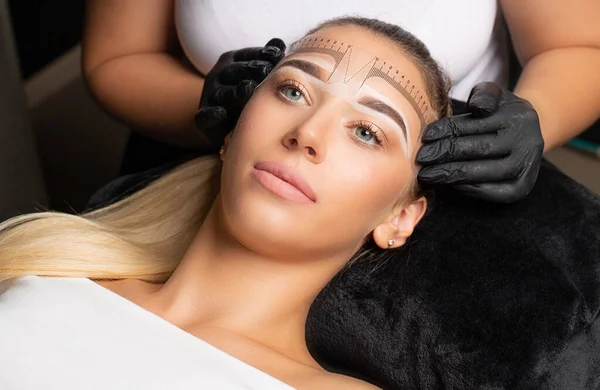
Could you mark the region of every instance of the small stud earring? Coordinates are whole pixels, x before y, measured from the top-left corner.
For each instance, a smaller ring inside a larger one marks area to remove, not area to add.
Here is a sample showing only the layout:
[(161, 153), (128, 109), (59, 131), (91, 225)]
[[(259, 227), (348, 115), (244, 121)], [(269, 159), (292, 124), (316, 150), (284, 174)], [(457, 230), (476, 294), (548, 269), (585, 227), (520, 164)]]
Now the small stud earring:
[(394, 239), (390, 239), (389, 241), (388, 239), (388, 247), (390, 247), (394, 246), (395, 242), (395, 240)]
[(224, 157), (223, 155), (225, 151), (225, 147), (223, 146), (222, 145), (219, 151), (219, 154), (221, 161), (224, 161)]

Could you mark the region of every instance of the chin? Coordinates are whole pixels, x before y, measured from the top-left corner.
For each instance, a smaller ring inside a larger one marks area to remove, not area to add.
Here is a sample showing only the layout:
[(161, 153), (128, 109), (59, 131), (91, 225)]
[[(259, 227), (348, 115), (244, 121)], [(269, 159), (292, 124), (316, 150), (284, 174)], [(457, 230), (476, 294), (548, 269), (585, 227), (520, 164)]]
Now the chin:
[(228, 231), (238, 242), (253, 252), (268, 257), (282, 260), (296, 258), (300, 261), (310, 258), (315, 259), (333, 255), (352, 246), (347, 242), (337, 242), (344, 239), (336, 235), (335, 240), (327, 234), (322, 234), (332, 230), (322, 227), (330, 223), (323, 220), (323, 208), (318, 203), (308, 204), (295, 202), (291, 200), (284, 199), (262, 187), (249, 174), (245, 180), (231, 180), (231, 185), (222, 187), (221, 197), (223, 218)]
[(222, 193), (222, 211), (226, 226), (232, 236), (239, 242), (253, 252), (268, 256), (280, 256), (285, 253), (289, 255), (290, 249), (300, 244), (296, 241), (302, 236), (295, 233), (301, 224), (299, 218), (306, 220), (307, 216), (298, 212), (297, 208), (286, 204), (292, 202), (270, 198), (269, 194), (262, 194), (253, 189), (246, 188), (238, 193), (242, 195), (229, 197)]

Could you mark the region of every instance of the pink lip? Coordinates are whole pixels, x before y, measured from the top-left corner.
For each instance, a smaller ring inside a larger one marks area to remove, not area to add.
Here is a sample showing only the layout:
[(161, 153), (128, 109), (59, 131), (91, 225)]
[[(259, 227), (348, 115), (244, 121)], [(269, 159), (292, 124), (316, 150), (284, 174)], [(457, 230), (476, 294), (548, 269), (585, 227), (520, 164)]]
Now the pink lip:
[(314, 203), (316, 200), (316, 196), (312, 188), (299, 172), (288, 166), (282, 163), (276, 162), (260, 162), (255, 165), (253, 174), (259, 183), (268, 190), (285, 199), (302, 203)]

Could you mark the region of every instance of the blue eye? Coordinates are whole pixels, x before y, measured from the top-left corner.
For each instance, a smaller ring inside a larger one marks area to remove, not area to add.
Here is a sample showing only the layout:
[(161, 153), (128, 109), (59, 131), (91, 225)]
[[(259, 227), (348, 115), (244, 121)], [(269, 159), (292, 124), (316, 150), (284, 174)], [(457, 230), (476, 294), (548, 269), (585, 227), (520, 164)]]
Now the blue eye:
[(286, 79), (276, 84), (275, 89), (278, 95), (284, 100), (291, 103), (297, 104), (310, 105), (310, 96), (308, 92), (301, 83), (295, 80), (291, 79)]
[(298, 101), (303, 98), (303, 96), (301, 92), (297, 89), (292, 87), (288, 87), (284, 89), (283, 93), (285, 97), (293, 101)]
[(358, 123), (351, 124), (352, 131), (354, 132), (353, 137), (360, 142), (360, 144), (371, 147), (376, 148), (382, 147), (383, 143), (383, 139), (379, 131), (375, 126), (368, 122), (359, 121)]
[(356, 128), (356, 136), (360, 139), (364, 141), (369, 142), (374, 141), (375, 137), (374, 133), (368, 128), (360, 126), (359, 126), (357, 127)]

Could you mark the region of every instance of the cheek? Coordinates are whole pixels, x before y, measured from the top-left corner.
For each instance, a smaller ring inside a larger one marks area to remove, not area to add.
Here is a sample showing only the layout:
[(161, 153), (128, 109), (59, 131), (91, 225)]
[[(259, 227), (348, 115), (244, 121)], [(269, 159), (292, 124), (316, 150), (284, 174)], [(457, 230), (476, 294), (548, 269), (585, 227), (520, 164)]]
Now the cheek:
[(247, 142), (252, 140), (261, 139), (262, 134), (272, 132), (273, 122), (269, 120), (270, 115), (272, 115), (273, 109), (269, 109), (269, 105), (265, 98), (261, 98), (255, 94), (247, 104), (241, 114), (237, 124), (233, 133), (232, 141), (232, 145), (238, 143), (243, 140)]
[(222, 172), (222, 191), (227, 198), (227, 192), (239, 193), (250, 171), (257, 160), (272, 156), (272, 151), (277, 149), (281, 144), (282, 137), (290, 126), (291, 116), (288, 107), (277, 99), (270, 90), (263, 85), (256, 91), (242, 112), (228, 144), (226, 157)]
[(368, 156), (369, 151), (353, 161), (347, 154), (336, 159), (337, 163), (332, 164), (328, 178), (328, 185), (332, 192), (331, 205), (338, 209), (336, 215), (347, 215), (344, 219), (359, 222), (368, 231), (375, 227), (389, 212), (413, 182), (414, 175), (411, 166), (406, 160), (379, 156)]
[(243, 153), (265, 147), (273, 147), (274, 142), (279, 142), (282, 136), (291, 126), (292, 115), (293, 113), (292, 108), (278, 100), (268, 86), (264, 85), (257, 89), (252, 97), (243, 110), (233, 133), (232, 140), (230, 147), (236, 153)]

